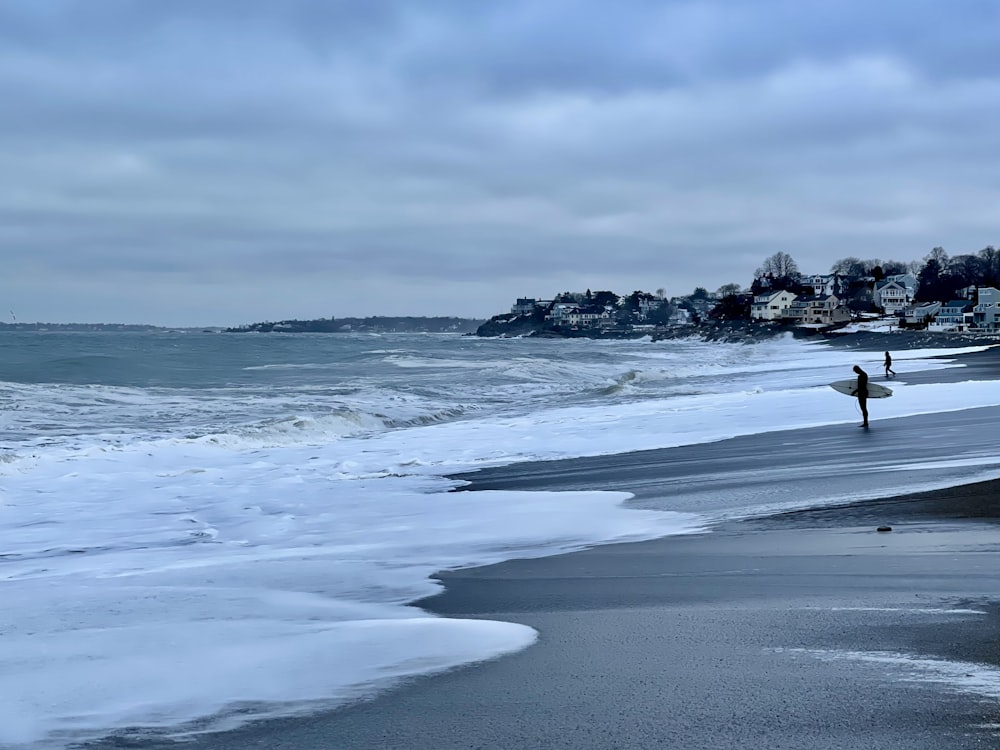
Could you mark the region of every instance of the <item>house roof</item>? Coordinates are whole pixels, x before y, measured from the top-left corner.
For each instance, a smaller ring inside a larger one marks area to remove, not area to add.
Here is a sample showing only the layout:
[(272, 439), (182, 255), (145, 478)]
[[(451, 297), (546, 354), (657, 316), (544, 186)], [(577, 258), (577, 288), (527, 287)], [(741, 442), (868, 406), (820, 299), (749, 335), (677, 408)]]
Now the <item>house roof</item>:
[(756, 295), (752, 298), (755, 304), (766, 304), (782, 294), (790, 294), (793, 298), (795, 297), (794, 293), (784, 290), (779, 290), (775, 291), (771, 291)]

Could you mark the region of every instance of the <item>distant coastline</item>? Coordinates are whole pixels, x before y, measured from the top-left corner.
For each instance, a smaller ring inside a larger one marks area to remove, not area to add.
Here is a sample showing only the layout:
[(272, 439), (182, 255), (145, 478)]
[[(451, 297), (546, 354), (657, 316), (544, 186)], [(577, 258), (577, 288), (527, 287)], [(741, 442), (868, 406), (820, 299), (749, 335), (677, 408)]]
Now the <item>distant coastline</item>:
[(451, 317), (376, 316), (364, 318), (338, 318), (303, 320), (292, 319), (279, 321), (254, 323), (225, 329), (227, 333), (422, 333), (474, 333), (485, 321), (481, 319), (470, 319)]
[(32, 322), (0, 323), (0, 331), (51, 332), (215, 332), (246, 333), (250, 332), (267, 333), (391, 333), (395, 332), (416, 333), (474, 333), (485, 319), (470, 319), (454, 317), (429, 317), (407, 316), (399, 317), (375, 316), (366, 318), (353, 318), (268, 321), (234, 327), (216, 326), (161, 326), (146, 324), (102, 323), (66, 323)]
[(679, 325), (638, 327), (630, 329), (547, 329), (530, 320), (521, 320), (522, 325), (508, 326), (501, 334), (484, 320), (449, 317), (391, 317), (376, 316), (367, 318), (349, 318), (264, 322), (229, 328), (219, 327), (172, 327), (138, 324), (96, 323), (0, 323), (0, 332), (115, 332), (294, 333), (447, 333), (494, 338), (543, 338), (635, 339), (647, 337), (652, 341), (692, 338), (727, 343), (754, 343), (781, 336), (825, 341), (835, 345), (863, 349), (890, 349), (934, 348), (1000, 344), (1000, 335), (986, 332), (949, 332), (894, 328), (890, 331), (878, 328), (866, 329), (864, 323), (824, 328), (807, 328), (785, 323), (754, 321), (730, 321), (710, 320)]
[(175, 328), (141, 324), (101, 323), (66, 323), (19, 322), (15, 323), (0, 323), (0, 331), (38, 331), (71, 332), (132, 332), (174, 330), (203, 330), (203, 327), (191, 328)]

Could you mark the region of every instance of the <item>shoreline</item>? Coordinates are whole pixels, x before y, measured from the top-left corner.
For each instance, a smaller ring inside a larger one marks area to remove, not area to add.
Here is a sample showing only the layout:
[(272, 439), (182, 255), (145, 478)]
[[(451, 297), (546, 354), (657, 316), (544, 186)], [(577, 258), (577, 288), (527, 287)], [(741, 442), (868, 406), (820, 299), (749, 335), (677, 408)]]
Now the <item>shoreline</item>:
[[(1000, 685), (1000, 648), (994, 636), (1000, 626), (999, 546), (995, 543), (1000, 482), (993, 481), (819, 507), (807, 506), (763, 516), (720, 521), (707, 533), (597, 546), (576, 552), (438, 573), (444, 592), (411, 604), (441, 616), (518, 622), (538, 630), (537, 644), (514, 654), (401, 683), (366, 700), (309, 716), (267, 721), (192, 739), (184, 745), (196, 750), (249, 748), (545, 748), (762, 747), (775, 748), (961, 748), (1000, 744), (994, 729), (1000, 701), (959, 686), (964, 670), (975, 670), (980, 683)], [(850, 472), (822, 458), (823, 451), (864, 467), (875, 446), (853, 427), (835, 425), (642, 452), (506, 466), (466, 475), (466, 492), (487, 489), (626, 489), (636, 496), (629, 506), (662, 508), (672, 486), (732, 494), (754, 488), (746, 473), (765, 456), (774, 466), (788, 462), (780, 484), (806, 493), (818, 467), (845, 484)], [(1000, 419), (1000, 406), (891, 420), (871, 434), (883, 451), (914, 453), (918, 463), (939, 455), (936, 445), (920, 446), (921, 435), (973, 430)], [(972, 376), (994, 379), (1000, 351), (961, 355), (966, 367), (937, 372), (936, 381), (959, 382)], [(87, 747), (120, 747), (113, 738)], [(148, 748), (175, 746), (142, 738)], [(874, 530), (885, 522), (894, 528), (886, 535)]]
[[(427, 749), (490, 748), (658, 748), (662, 747), (867, 749), (968, 748), (1000, 745), (995, 723), (1000, 712), (1000, 583), (995, 574), (1000, 555), (996, 539), (998, 481), (977, 486), (968, 498), (976, 518), (940, 514), (962, 489), (724, 523), (709, 533), (599, 546), (567, 554), (439, 573), (445, 592), (413, 604), (443, 616), (526, 623), (540, 632), (536, 644), (515, 654), (408, 681), (366, 700), (309, 717), (272, 720), (194, 739), (184, 745), (199, 750), (361, 748)], [(877, 533), (870, 520), (893, 518), (893, 532)]]

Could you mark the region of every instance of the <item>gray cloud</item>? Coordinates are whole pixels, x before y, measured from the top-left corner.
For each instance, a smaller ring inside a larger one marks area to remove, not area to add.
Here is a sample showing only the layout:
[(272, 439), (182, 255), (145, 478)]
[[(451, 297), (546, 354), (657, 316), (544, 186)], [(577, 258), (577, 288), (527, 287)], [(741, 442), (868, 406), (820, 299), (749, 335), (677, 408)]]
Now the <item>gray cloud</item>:
[(998, 243), (995, 209), (1000, 197), (1000, 51), (993, 38), (1000, 12), (994, 2), (722, 2), (435, 2), (177, 2), (16, 0), (0, 5), (0, 235), (7, 274), (0, 283), (0, 303), (20, 309), (22, 318), (143, 321), (173, 324), (226, 323), (287, 316), (397, 314), (488, 315), (506, 308), (513, 297), (581, 288), (689, 290), (748, 281), (763, 258), (779, 250), (790, 252), (804, 270), (823, 271), (844, 255), (917, 260), (936, 244), (960, 254)]

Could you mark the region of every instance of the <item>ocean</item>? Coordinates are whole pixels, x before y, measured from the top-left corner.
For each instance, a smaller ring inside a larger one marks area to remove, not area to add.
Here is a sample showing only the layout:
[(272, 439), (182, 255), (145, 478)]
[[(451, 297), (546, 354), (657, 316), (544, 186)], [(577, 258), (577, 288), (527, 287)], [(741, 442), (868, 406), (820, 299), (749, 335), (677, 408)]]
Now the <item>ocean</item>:
[[(431, 575), (440, 570), (552, 554), (599, 544), (705, 532), (722, 519), (798, 507), (804, 500), (767, 493), (768, 458), (764, 455), (753, 491), (677, 492), (654, 506), (631, 504), (627, 492), (459, 492), (458, 473), (518, 462), (613, 454), (823, 425), (858, 424), (857, 404), (826, 386), (860, 364), (878, 381), (882, 355), (786, 338), (752, 344), (480, 338), (442, 334), (234, 334), (166, 331), (137, 333), (0, 332), (0, 695), (0, 747), (61, 747), (114, 733), (180, 736), (235, 726), (250, 720), (322, 711), (418, 676), (524, 649), (537, 639), (535, 630), (519, 624), (432, 616), (409, 604), (439, 590)], [(1000, 404), (996, 382), (908, 383), (906, 374), (959, 366), (946, 355), (983, 349), (901, 351), (895, 358), (894, 397), (871, 403), (872, 420)], [(819, 483), (806, 502), (817, 505), (996, 477), (995, 456), (958, 449), (867, 475), (864, 482)], [(832, 458), (827, 469), (850, 474)]]

